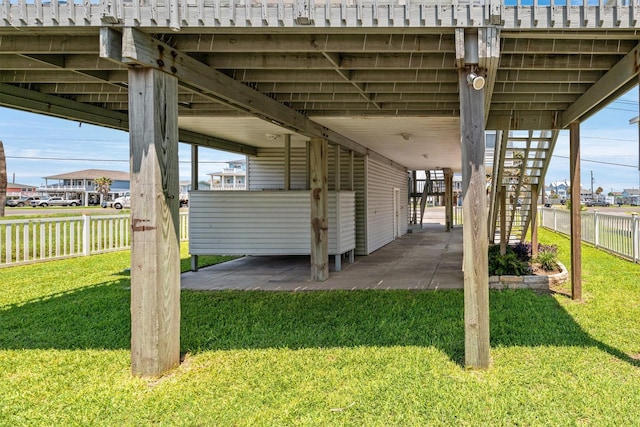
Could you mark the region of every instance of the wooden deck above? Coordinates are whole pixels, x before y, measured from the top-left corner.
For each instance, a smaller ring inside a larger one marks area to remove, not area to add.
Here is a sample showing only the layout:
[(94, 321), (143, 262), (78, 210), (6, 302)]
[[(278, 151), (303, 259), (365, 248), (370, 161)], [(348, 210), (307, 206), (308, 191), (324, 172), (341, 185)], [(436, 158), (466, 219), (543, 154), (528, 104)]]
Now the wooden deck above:
[[(586, 1), (578, 7), (559, 2), (517, 1), (513, 6), (497, 2), (423, 1), (242, 1), (230, 0), (122, 1), (0, 0), (0, 105), (126, 130), (128, 126), (128, 69), (132, 66), (156, 66), (179, 77), (179, 111), (180, 141), (252, 155), (260, 147), (282, 147), (285, 133), (290, 135), (292, 145), (300, 145), (313, 136), (324, 137), (360, 155), (371, 155), (409, 169), (460, 169), (460, 107), (458, 72), (464, 69), (464, 29), (477, 31), (480, 47), (478, 69), (487, 79), (484, 89), (486, 129), (534, 130), (566, 128), (572, 121), (583, 120), (636, 84), (640, 66), (638, 0), (625, 4)], [(123, 55), (121, 43), (141, 43), (152, 50), (141, 60), (129, 56), (140, 54), (139, 44)], [(207, 87), (193, 80), (198, 75), (208, 75)], [(279, 139), (267, 140), (265, 134), (277, 135)], [(167, 60), (160, 47), (174, 56)]]

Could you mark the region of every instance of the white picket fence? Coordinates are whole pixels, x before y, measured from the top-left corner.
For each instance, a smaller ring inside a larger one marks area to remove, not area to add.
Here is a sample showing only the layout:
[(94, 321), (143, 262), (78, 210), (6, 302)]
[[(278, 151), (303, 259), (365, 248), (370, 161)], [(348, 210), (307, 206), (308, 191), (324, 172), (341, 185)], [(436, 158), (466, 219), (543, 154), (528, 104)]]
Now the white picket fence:
[[(607, 214), (595, 211), (581, 213), (581, 222), (582, 240), (597, 247), (637, 263), (640, 262), (640, 219), (637, 214), (627, 215)], [(548, 208), (540, 208), (540, 220), (542, 226), (570, 236), (570, 214), (568, 210)]]
[[(16, 220), (0, 220), (0, 267), (39, 262), (78, 256), (86, 256), (108, 252), (125, 250), (130, 248), (130, 215), (86, 215), (74, 217), (24, 219)], [(188, 212), (180, 212), (180, 237), (182, 241), (188, 240)]]

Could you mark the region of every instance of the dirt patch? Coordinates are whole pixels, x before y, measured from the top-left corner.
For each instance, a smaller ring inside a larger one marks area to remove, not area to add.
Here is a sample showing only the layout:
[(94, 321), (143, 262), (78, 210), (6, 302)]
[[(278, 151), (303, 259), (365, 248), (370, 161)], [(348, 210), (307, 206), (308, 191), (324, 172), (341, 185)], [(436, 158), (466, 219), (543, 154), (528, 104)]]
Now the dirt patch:
[(562, 272), (562, 270), (556, 266), (557, 267), (553, 270), (547, 271), (542, 268), (540, 264), (536, 263), (532, 263), (531, 266), (533, 275), (540, 276), (548, 276), (558, 274)]

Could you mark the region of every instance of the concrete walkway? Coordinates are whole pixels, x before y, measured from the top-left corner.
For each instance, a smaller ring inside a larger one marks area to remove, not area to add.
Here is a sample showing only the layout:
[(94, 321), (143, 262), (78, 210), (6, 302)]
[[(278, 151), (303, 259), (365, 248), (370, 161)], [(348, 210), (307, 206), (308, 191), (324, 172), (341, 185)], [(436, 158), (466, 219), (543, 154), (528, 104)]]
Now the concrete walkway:
[(183, 273), (181, 277), (182, 289), (203, 290), (254, 290), (277, 291), (344, 290), (369, 289), (407, 289), (418, 290), (463, 289), (462, 254), (462, 228), (457, 228), (450, 232), (445, 232), (443, 225), (436, 223), (425, 223), (422, 228), (413, 229), (410, 233), (367, 256), (356, 257), (354, 264), (343, 263), (341, 272), (333, 272), (333, 257), (330, 257), (331, 265), (330, 278), (324, 282), (314, 282), (310, 280), (310, 262), (308, 256), (248, 256), (214, 266), (203, 268), (196, 272)]

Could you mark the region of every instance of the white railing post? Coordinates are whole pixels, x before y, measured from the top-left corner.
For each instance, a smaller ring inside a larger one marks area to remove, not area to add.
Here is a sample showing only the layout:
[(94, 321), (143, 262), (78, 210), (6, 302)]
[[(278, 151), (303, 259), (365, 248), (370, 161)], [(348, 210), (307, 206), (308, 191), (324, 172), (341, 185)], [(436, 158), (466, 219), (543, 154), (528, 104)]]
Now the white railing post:
[(594, 218), (593, 222), (594, 230), (594, 243), (595, 247), (599, 247), (599, 217), (598, 210), (594, 210)]
[(557, 214), (556, 209), (553, 209), (553, 229), (554, 231), (558, 231), (557, 226)]
[(632, 215), (632, 237), (633, 257), (633, 261), (638, 264), (640, 257), (640, 243), (638, 214), (634, 213)]
[(82, 216), (83, 220), (83, 256), (87, 256), (91, 255), (91, 237), (90, 216), (86, 214)]

